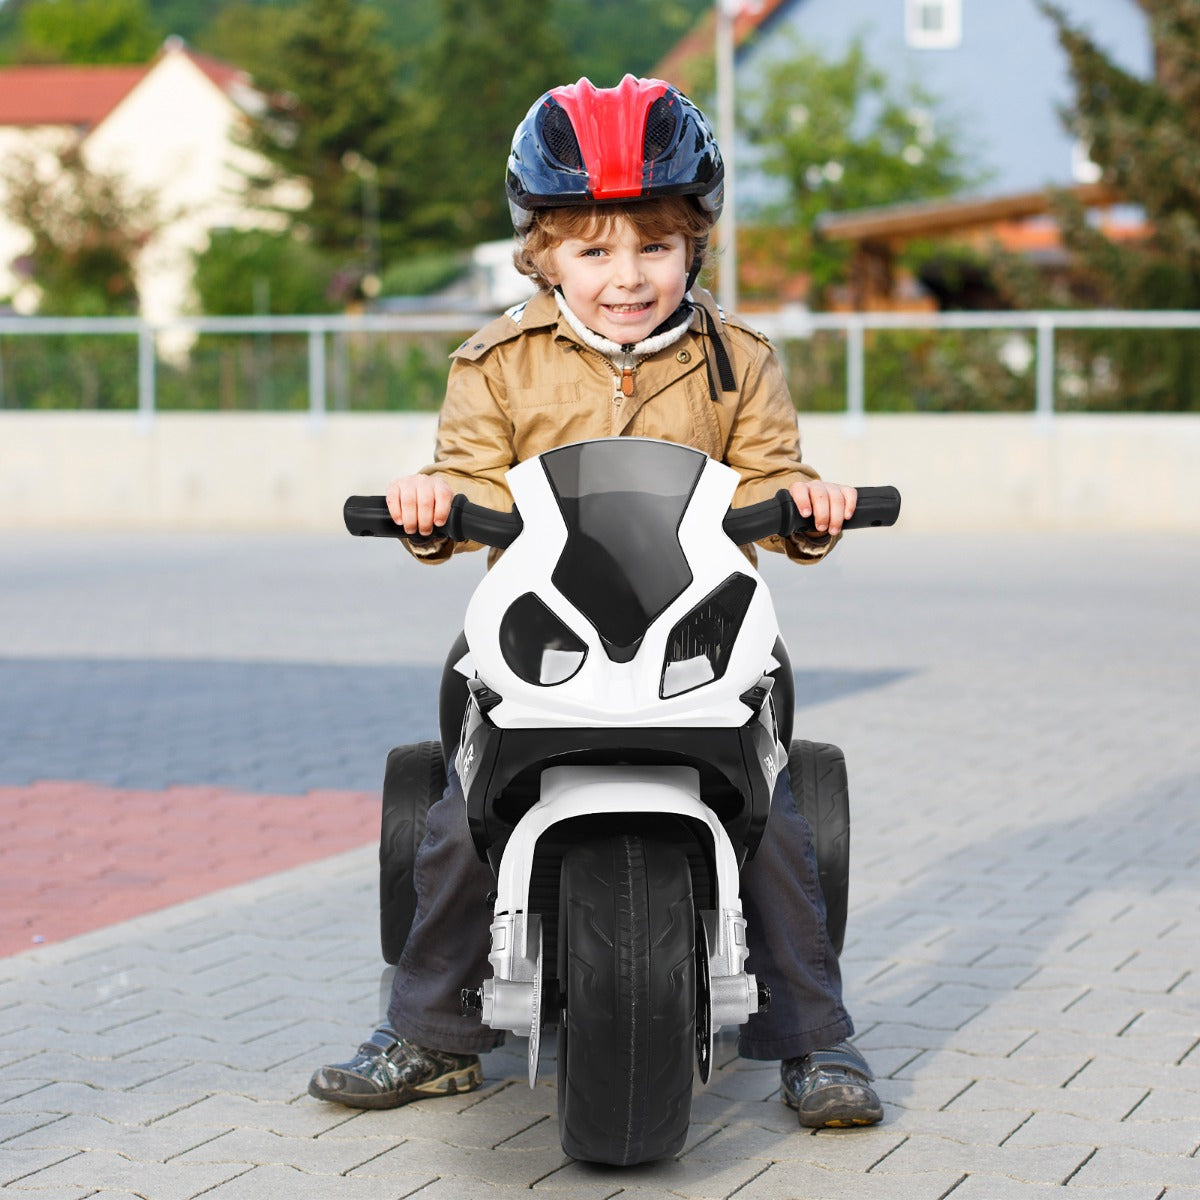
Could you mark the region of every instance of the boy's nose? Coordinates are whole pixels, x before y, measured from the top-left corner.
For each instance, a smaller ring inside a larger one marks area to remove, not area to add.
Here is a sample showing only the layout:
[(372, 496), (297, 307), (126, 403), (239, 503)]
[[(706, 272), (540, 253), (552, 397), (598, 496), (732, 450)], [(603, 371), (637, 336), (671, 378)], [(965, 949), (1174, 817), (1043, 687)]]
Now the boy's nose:
[(628, 287), (638, 286), (644, 278), (639, 255), (617, 255), (614, 265), (614, 277), (619, 286)]

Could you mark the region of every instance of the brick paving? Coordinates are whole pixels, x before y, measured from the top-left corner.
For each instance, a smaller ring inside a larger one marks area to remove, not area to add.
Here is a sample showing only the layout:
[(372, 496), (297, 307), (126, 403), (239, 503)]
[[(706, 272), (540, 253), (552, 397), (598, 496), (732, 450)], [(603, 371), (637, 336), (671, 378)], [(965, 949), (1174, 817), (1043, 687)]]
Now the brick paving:
[[(853, 900), (844, 963), (848, 1000), (886, 1105), (886, 1123), (872, 1130), (800, 1133), (781, 1103), (772, 1066), (739, 1061), (723, 1040), (712, 1085), (696, 1097), (688, 1146), (676, 1161), (614, 1172), (568, 1162), (557, 1145), (551, 1044), (537, 1089), (524, 1086), (523, 1043), (487, 1056), (483, 1091), (388, 1113), (350, 1113), (304, 1095), (311, 1068), (349, 1050), (377, 1015), (379, 979), (372, 845), (339, 852), (321, 836), (314, 860), (0, 960), (0, 1189), (45, 1200), (114, 1194), (150, 1197), (459, 1197), (468, 1191), (560, 1197), (927, 1200), (1012, 1200), (1059, 1195), (1125, 1200), (1200, 1200), (1200, 651), (1192, 600), (1200, 588), (1200, 539), (1158, 537), (919, 537), (865, 533), (817, 571), (768, 569), (793, 656), (801, 667), (801, 734), (846, 747), (854, 808)], [(228, 662), (424, 670), (434, 664), (453, 590), (469, 587), (470, 567), (432, 580), (436, 605), (409, 583), (426, 575), (362, 543), (286, 542), (195, 538), (185, 542), (108, 538), (52, 548), (0, 537), (0, 661), (144, 663)], [(209, 603), (169, 604), (178, 578), (218, 579), (237, 619), (214, 624)], [(297, 603), (281, 614), (269, 580), (286, 565)], [(97, 562), (123, 566), (79, 599)], [(283, 773), (272, 785), (294, 805), (306, 790)], [(238, 789), (195, 778), (160, 782), (221, 793)], [(297, 737), (308, 737), (322, 718), (295, 712)], [(4, 795), (28, 794), (32, 780), (3, 777)], [(246, 751), (212, 742), (212, 762)]]
[(0, 786), (0, 957), (73, 936), (366, 843), (378, 837), (379, 801), (376, 792), (318, 791), (299, 796), (258, 794), (215, 787), (176, 787), (152, 791), (111, 788), (88, 782), (42, 781), (27, 786)]

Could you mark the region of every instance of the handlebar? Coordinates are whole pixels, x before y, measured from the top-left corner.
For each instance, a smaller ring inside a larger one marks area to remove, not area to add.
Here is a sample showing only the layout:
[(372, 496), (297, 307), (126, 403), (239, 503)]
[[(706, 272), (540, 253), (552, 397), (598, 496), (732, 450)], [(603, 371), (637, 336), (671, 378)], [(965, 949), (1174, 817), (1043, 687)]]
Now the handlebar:
[[(492, 547), (503, 549), (511, 545), (523, 528), (523, 523), (516, 510), (506, 513), (475, 504), (460, 493), (453, 497), (449, 516), (444, 526), (434, 526), (431, 537), (448, 537), (455, 541), (474, 541)], [(344, 521), (349, 532), (356, 536), (376, 536), (409, 539), (411, 535), (393, 521), (384, 496), (352, 496), (346, 500), (343, 511)]]
[[(795, 532), (816, 531), (812, 517), (802, 517), (789, 491), (781, 488), (772, 498), (740, 509), (730, 509), (723, 521), (723, 530), (737, 545), (745, 545), (773, 535), (787, 536)], [(894, 525), (899, 516), (901, 501), (900, 492), (893, 486), (858, 487), (858, 497), (854, 515), (842, 525), (845, 530)]]
[[(431, 537), (448, 537), (455, 541), (473, 541), (499, 549), (507, 548), (521, 532), (524, 523), (516, 509), (506, 513), (475, 504), (459, 492), (452, 500), (450, 514), (445, 525), (434, 527)], [(773, 535), (784, 536), (815, 528), (812, 519), (801, 516), (788, 490), (780, 489), (773, 498), (741, 509), (730, 509), (723, 521), (724, 532), (739, 546)], [(376, 536), (408, 539), (411, 535), (393, 521), (383, 496), (352, 496), (345, 501), (343, 516), (348, 531), (355, 536)], [(894, 525), (899, 516), (901, 499), (895, 486), (859, 488), (855, 514), (842, 526), (845, 530)]]

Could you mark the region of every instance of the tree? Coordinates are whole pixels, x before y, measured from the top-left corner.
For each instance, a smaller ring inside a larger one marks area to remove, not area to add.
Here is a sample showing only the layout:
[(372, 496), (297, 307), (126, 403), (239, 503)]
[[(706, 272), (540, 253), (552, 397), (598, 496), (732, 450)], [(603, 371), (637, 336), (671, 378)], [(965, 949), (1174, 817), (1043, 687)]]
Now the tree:
[(550, 23), (552, 0), (439, 0), (440, 26), (418, 81), (416, 144), (420, 150), (414, 172), (420, 183), (416, 199), (418, 230), (430, 242), (451, 246), (509, 235), (511, 228), (504, 192), (504, 169), (514, 129), (541, 93), (568, 80), (566, 51)]
[(101, 63), (135, 63), (149, 60), (162, 42), (162, 34), (153, 23), (146, 0), (27, 0), (18, 13), (16, 57), (28, 62)]
[(916, 85), (898, 88), (869, 61), (857, 40), (840, 59), (828, 59), (801, 43), (766, 65), (760, 87), (749, 94), (742, 123), (763, 172), (781, 185), (782, 199), (762, 206), (757, 217), (791, 227), (791, 268), (810, 273), (816, 294), (845, 273), (848, 249), (819, 241), (814, 232), (821, 214), (951, 194), (978, 180), (958, 146), (954, 128), (939, 112), (936, 100)]
[(713, 7), (713, 0), (558, 0), (551, 17), (571, 55), (573, 76), (586, 73), (597, 86), (613, 86), (627, 72), (637, 75), (646, 75), (670, 48), (692, 29), (699, 19)]
[(25, 272), (41, 293), (38, 309), (41, 314), (95, 316), (137, 312), (138, 298), (135, 280), (135, 258), (162, 224), (151, 194), (133, 190), (118, 176), (88, 167), (77, 144), (39, 161), (32, 156), (12, 155), (0, 172), (7, 193), (3, 204), (7, 217), (29, 233), (33, 246), (23, 261)]
[(314, 246), (342, 262), (356, 260), (363, 275), (368, 257), (384, 255), (401, 241), (408, 216), (408, 142), (403, 134), (406, 106), (396, 83), (394, 58), (381, 39), (379, 15), (351, 0), (306, 0), (293, 12), (280, 13), (276, 53), (259, 64), (256, 83), (269, 98), (270, 110), (250, 134), (250, 144), (272, 163), (271, 173), (252, 181), (261, 203), (279, 180), (301, 178), (311, 190), (311, 202), (302, 214), (287, 213), (298, 221)]
[[(1147, 234), (1137, 242), (1113, 242), (1091, 223), (1079, 205), (1063, 195), (1056, 202), (1065, 244), (1072, 257), (1072, 270), (1054, 291), (1039, 282), (1026, 288), (1023, 300), (1046, 304), (1090, 304), (1134, 308), (1200, 308), (1200, 137), (1200, 2), (1196, 0), (1139, 0), (1149, 20), (1157, 67), (1154, 78), (1140, 79), (1119, 67), (1057, 5), (1039, 0), (1069, 58), (1075, 97), (1063, 115), (1068, 128), (1089, 146), (1091, 159), (1101, 168), (1102, 179), (1145, 213)], [(1106, 334), (1102, 338), (1076, 337), (1080, 360), (1102, 361), (1106, 387), (1092, 389), (1107, 394), (1109, 404), (1139, 408), (1193, 409), (1200, 406), (1200, 339), (1194, 334)]]
[(279, 9), (267, 5), (251, 3), (246, 0), (235, 0), (221, 8), (206, 26), (195, 33), (196, 48), (241, 68), (258, 82), (274, 74), (281, 49), (281, 14)]
[(1200, 178), (1194, 166), (1200, 159), (1200, 3), (1195, 0), (1139, 0), (1150, 21), (1157, 65), (1156, 78), (1139, 80), (1113, 63), (1084, 32), (1070, 25), (1062, 8), (1040, 1), (1040, 6), (1053, 22), (1069, 58), (1076, 100), (1063, 115), (1069, 129), (1089, 145), (1091, 158), (1102, 169), (1102, 178), (1145, 212), (1151, 234), (1133, 247), (1116, 245), (1086, 223), (1077, 209), (1067, 212), (1068, 242), (1092, 268), (1093, 282), (1106, 301), (1141, 307), (1200, 307)]

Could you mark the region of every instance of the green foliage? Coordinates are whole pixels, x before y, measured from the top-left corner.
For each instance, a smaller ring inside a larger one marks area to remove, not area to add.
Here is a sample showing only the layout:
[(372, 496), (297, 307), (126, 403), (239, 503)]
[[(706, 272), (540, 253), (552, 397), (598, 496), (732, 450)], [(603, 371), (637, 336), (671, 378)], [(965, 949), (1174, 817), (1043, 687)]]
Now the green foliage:
[(416, 296), (427, 295), (440, 290), (461, 277), (468, 268), (466, 258), (462, 253), (453, 251), (441, 251), (421, 255), (394, 263), (385, 272), (382, 281), (382, 294), (392, 296)]
[(20, 265), (41, 292), (38, 310), (43, 315), (101, 316), (137, 312), (138, 299), (134, 276), (134, 258), (161, 224), (152, 195), (134, 190), (121, 177), (87, 167), (79, 146), (60, 151), (49, 169), (41, 170), (35, 158), (14, 154), (0, 166), (0, 180), (5, 185), (4, 210), (8, 218), (28, 233), (33, 248)]
[(137, 343), (135, 337), (120, 335), (71, 335), (0, 337), (0, 409), (129, 410), (137, 408)]
[(712, 8), (713, 0), (558, 0), (548, 16), (571, 57), (570, 78), (586, 75), (598, 86), (613, 86), (628, 72), (638, 76), (650, 73), (660, 58)]
[[(1119, 68), (1057, 5), (1039, 0), (1068, 56), (1076, 95), (1063, 116), (1068, 128), (1090, 147), (1090, 157), (1127, 201), (1143, 208), (1148, 226), (1146, 237), (1117, 243), (1089, 221), (1080, 204), (1063, 194), (1055, 206), (1071, 261), (1070, 269), (1051, 281), (1020, 272), (1009, 262), (1000, 263), (1010, 287), (1024, 304), (1044, 306), (1094, 305), (1138, 309), (1200, 309), (1200, 118), (1200, 4), (1195, 0), (1140, 0), (1150, 23), (1156, 66), (1154, 78), (1140, 79)], [(1103, 334), (1072, 334), (1064, 343), (1071, 381), (1066, 399), (1070, 404), (1072, 389), (1092, 407), (1121, 407), (1138, 410), (1194, 410), (1200, 407), (1200, 333), (1110, 332)]]
[(543, 91), (564, 81), (568, 71), (565, 49), (550, 25), (551, 0), (439, 0), (440, 27), (421, 67), (414, 109), (417, 177), (421, 180), (414, 198), (416, 232), (434, 246), (460, 246), (508, 235), (512, 230), (503, 188), (505, 166), (514, 128)]
[(402, 237), (408, 203), (409, 141), (404, 135), (406, 111), (396, 80), (394, 57), (381, 39), (379, 15), (352, 0), (305, 0), (296, 10), (280, 15), (278, 40), (270, 60), (261, 62), (256, 82), (272, 100), (273, 112), (256, 126), (251, 144), (274, 164), (272, 176), (254, 181), (264, 204), (271, 186), (282, 178), (303, 178), (311, 189), (312, 200), (302, 219), (314, 246), (360, 264), (360, 275), (365, 272), (367, 252), (362, 242), (370, 223), (364, 219), (370, 198), (378, 209), (378, 236), (384, 256)]
[[(626, 71), (644, 75), (711, 8), (712, 0), (555, 0), (545, 8), (544, 25), (551, 38), (567, 52), (563, 75), (552, 82), (563, 83), (585, 74), (599, 85), (615, 84)], [(182, 35), (207, 50), (252, 71), (253, 62), (232, 52), (242, 41), (240, 25), (256, 26), (260, 13), (276, 24), (280, 13), (294, 9), (301, 0), (225, 0), (220, 4), (203, 0), (149, 0), (156, 19), (165, 30)], [(408, 86), (416, 82), (424, 58), (436, 40), (443, 18), (439, 5), (428, 0), (361, 0), (360, 6), (381, 16), (381, 37), (397, 58), (402, 82)], [(521, 41), (532, 36), (522, 30)]]
[(1104, 180), (1115, 186), (1129, 202), (1142, 206), (1152, 230), (1150, 238), (1131, 246), (1117, 246), (1088, 224), (1078, 206), (1062, 205), (1068, 244), (1106, 285), (1107, 300), (1139, 307), (1178, 306), (1195, 307), (1200, 299), (1200, 176), (1194, 166), (1200, 158), (1200, 6), (1197, 0), (1142, 0), (1150, 21), (1157, 65), (1156, 78), (1141, 81), (1111, 62), (1084, 32), (1070, 25), (1065, 13), (1055, 5), (1038, 0), (1052, 21), (1069, 59), (1075, 88), (1074, 104), (1063, 114), (1068, 127), (1089, 145), (1092, 160), (1101, 168)]
[(201, 311), (210, 315), (322, 313), (330, 310), (329, 290), (333, 273), (330, 263), (313, 247), (287, 234), (226, 229), (212, 231), (208, 247), (196, 257), (193, 280)]
[(896, 87), (883, 71), (871, 64), (857, 41), (840, 59), (829, 60), (797, 40), (789, 52), (766, 64), (760, 85), (748, 94), (742, 123), (766, 173), (782, 183), (787, 199), (759, 215), (770, 220), (793, 224), (808, 240), (800, 265), (809, 271), (817, 293), (844, 274), (849, 251), (845, 247), (820, 241), (815, 232), (823, 214), (951, 194), (975, 181), (953, 125), (938, 113), (937, 101), (919, 86)]
[[(159, 363), (158, 406), (161, 411), (304, 411), (308, 408), (307, 337), (295, 335), (204, 335), (198, 338), (184, 363)], [(329, 411), (436, 411), (444, 398), (450, 351), (461, 339), (436, 335), (374, 334), (339, 332), (326, 338), (327, 373), (326, 392)]]
[[(1030, 412), (1034, 406), (1035, 386), (1031, 345), (1024, 333), (1009, 331), (910, 331), (870, 331), (864, 345), (864, 371), (868, 409), (872, 412)], [(846, 407), (846, 341), (842, 334), (820, 333), (802, 341), (786, 341), (779, 348), (793, 399), (800, 412), (843, 412)], [(1014, 342), (1024, 348), (1013, 353)]]
[(207, 24), (197, 29), (192, 37), (198, 49), (239, 67), (256, 80), (268, 78), (279, 56), (282, 21), (280, 9), (270, 5), (252, 3), (248, 0), (234, 0), (220, 7)]
[(18, 14), (18, 54), (23, 61), (57, 63), (139, 63), (151, 58), (164, 36), (154, 23), (146, 0), (26, 0)]

